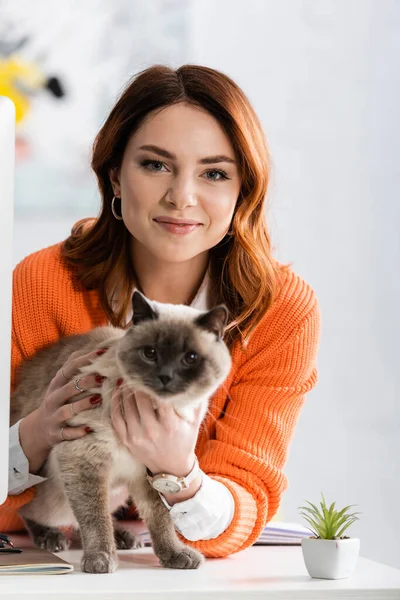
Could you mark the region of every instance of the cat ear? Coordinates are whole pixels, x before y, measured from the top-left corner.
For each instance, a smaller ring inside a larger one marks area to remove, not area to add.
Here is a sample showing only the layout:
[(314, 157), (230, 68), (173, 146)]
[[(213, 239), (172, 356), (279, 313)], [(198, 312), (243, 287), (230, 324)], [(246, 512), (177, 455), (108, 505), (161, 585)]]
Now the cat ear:
[(217, 338), (222, 338), (224, 331), (225, 326), (228, 320), (228, 310), (225, 305), (218, 305), (206, 313), (199, 316), (195, 321), (198, 326), (216, 334)]
[(132, 325), (135, 325), (143, 321), (151, 319), (158, 319), (159, 316), (157, 312), (155, 312), (148, 302), (146, 298), (142, 293), (137, 290), (135, 290), (132, 297), (132, 308), (133, 310)]

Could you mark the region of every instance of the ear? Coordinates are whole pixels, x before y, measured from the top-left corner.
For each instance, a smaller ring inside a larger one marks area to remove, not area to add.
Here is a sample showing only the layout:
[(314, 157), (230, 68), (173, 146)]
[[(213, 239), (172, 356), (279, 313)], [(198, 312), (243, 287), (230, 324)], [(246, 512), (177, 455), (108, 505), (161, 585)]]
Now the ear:
[(206, 313), (198, 317), (195, 322), (198, 326), (216, 334), (217, 338), (222, 338), (224, 331), (225, 325), (227, 324), (228, 316), (228, 310), (225, 305), (218, 305)]
[(109, 176), (113, 191), (114, 196), (120, 197), (121, 193), (120, 183), (119, 176), (119, 169), (115, 168), (113, 168), (109, 170)]
[(132, 298), (132, 303), (133, 313), (132, 324), (133, 326), (143, 321), (151, 319), (158, 319), (159, 317), (158, 313), (154, 311), (143, 294), (135, 289)]

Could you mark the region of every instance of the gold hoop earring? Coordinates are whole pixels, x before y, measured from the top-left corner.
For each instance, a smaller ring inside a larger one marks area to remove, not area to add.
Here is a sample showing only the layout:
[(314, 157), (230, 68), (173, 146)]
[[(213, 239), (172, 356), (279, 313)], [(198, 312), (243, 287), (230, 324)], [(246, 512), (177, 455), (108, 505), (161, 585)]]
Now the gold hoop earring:
[(232, 220), (229, 229), (226, 234), (226, 236), (230, 237), (234, 236), (234, 227), (233, 218)]
[(118, 215), (115, 210), (114, 203), (116, 198), (118, 197), (114, 196), (111, 203), (111, 210), (114, 217), (118, 220), (123, 220), (123, 217)]

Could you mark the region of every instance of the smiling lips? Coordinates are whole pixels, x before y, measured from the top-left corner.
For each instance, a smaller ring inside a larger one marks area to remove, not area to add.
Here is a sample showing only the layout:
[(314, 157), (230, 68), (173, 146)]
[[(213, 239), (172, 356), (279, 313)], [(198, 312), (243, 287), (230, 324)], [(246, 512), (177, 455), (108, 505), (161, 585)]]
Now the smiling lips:
[(195, 220), (189, 219), (178, 219), (178, 218), (159, 216), (161, 217), (156, 217), (154, 220), (158, 222), (169, 223), (181, 225), (197, 225), (201, 224), (200, 222)]
[(159, 225), (159, 226), (170, 233), (183, 235), (190, 233), (195, 230), (203, 224), (199, 222), (191, 219), (178, 219), (170, 217), (158, 217), (153, 220)]

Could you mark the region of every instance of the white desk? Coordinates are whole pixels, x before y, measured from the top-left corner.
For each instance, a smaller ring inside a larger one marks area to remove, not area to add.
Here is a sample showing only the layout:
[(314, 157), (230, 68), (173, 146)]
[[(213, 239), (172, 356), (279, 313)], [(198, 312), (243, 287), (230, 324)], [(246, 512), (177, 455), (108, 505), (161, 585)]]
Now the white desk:
[[(197, 570), (174, 570), (161, 568), (151, 548), (119, 551), (119, 568), (115, 573), (97, 575), (82, 573), (80, 567), (81, 550), (75, 546), (71, 549), (58, 555), (74, 565), (75, 571), (64, 575), (53, 575), (0, 576), (0, 600), (41, 600), (45, 599), (68, 600), (116, 600), (120, 599), (171, 600), (251, 600), (255, 599), (294, 600), (366, 599), (371, 600), (400, 600), (400, 570), (395, 569), (360, 557), (355, 573), (348, 579), (334, 581), (311, 579), (305, 568), (300, 547), (253, 547), (224, 559), (209, 559)], [(15, 535), (10, 538), (22, 547), (31, 544), (26, 536)], [(128, 528), (136, 529), (140, 524), (131, 521)]]

